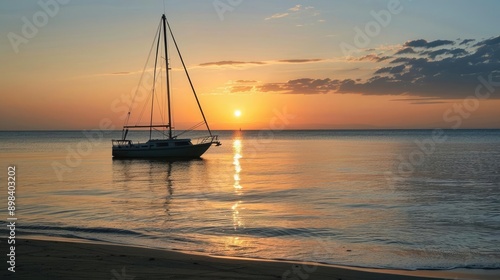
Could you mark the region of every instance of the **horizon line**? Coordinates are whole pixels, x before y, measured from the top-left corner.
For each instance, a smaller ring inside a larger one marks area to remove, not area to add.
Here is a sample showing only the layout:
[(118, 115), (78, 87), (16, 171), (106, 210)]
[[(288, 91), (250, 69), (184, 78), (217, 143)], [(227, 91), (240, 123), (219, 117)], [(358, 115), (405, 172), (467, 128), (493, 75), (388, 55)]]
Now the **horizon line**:
[[(442, 128), (436, 127), (438, 128), (323, 128), (305, 129), (301, 128), (293, 129), (280, 129), (278, 130), (268, 129), (213, 129), (210, 131), (228, 131), (232, 132), (237, 131), (245, 132), (272, 131), (276, 132), (283, 131), (365, 131), (369, 130), (374, 131), (402, 130), (443, 130), (447, 131), (462, 130), (500, 130), (500, 128), (456, 128), (458, 129), (451, 128)], [(93, 131), (119, 132), (123, 131), (121, 129), (117, 130), (87, 129), (26, 129), (22, 130), (0, 130), (0, 132), (70, 132)], [(196, 132), (207, 131), (205, 130), (191, 130)], [(148, 130), (134, 130), (137, 131), (150, 131)], [(185, 130), (176, 130), (179, 131), (187, 131)]]

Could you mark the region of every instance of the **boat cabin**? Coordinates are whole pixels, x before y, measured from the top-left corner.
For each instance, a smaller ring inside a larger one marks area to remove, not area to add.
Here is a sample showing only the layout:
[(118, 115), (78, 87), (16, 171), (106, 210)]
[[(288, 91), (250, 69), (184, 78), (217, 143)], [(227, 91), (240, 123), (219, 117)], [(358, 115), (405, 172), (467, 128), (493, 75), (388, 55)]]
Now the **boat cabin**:
[(113, 140), (113, 147), (118, 149), (135, 148), (159, 148), (174, 147), (191, 146), (193, 145), (190, 139), (157, 139), (153, 140), (150, 140), (145, 143), (139, 143), (135, 144), (130, 140)]

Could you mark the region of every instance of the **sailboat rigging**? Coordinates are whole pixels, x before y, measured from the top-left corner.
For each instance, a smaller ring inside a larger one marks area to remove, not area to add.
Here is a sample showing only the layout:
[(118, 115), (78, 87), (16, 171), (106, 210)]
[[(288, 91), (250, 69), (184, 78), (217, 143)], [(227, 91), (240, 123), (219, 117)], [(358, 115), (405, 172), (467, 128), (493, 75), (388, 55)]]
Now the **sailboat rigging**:
[[(186, 66), (170, 26), (165, 15), (163, 13), (157, 35), (159, 40), (156, 43), (156, 54), (154, 71), (150, 118), (150, 125), (128, 125), (128, 119), (122, 130), (122, 138), (118, 140), (112, 140), (112, 156), (116, 158), (198, 158), (208, 150), (213, 144), (217, 146), (221, 145), (217, 135), (213, 135), (207, 121)], [(183, 133), (176, 135), (173, 134), (172, 117), (170, 80), (169, 73), (171, 71), (168, 56), (167, 41), (167, 33), (170, 35), (178, 54), (181, 63), (201, 114), (205, 125), (210, 136), (199, 138), (197, 142), (193, 143), (192, 139), (186, 138), (181, 139), (177, 138)], [(165, 53), (165, 63), (166, 85), (167, 108), (168, 124), (153, 125), (153, 120), (155, 92), (154, 85), (156, 85), (158, 60), (161, 37), (163, 37), (163, 41)], [(136, 129), (140, 128), (149, 128), (149, 140), (144, 143), (135, 143), (127, 139), (129, 129)], [(157, 128), (168, 129), (167, 139), (152, 139), (152, 131)], [(162, 32), (164, 36), (160, 36)], [(130, 118), (130, 111), (128, 115)]]

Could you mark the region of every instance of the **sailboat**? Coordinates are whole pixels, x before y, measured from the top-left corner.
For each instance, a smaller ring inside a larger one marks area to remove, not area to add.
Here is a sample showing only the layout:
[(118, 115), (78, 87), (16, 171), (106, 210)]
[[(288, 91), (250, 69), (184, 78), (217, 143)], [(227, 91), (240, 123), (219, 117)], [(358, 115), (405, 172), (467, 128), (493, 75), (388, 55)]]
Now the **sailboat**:
[[(112, 156), (115, 158), (152, 158), (156, 159), (199, 158), (213, 145), (217, 146), (221, 145), (217, 135), (213, 135), (208, 124), (187, 69), (170, 26), (165, 15), (163, 13), (157, 35), (155, 64), (153, 84), (150, 121), (149, 125), (129, 125), (130, 111), (122, 131), (122, 138), (118, 140), (112, 140)], [(199, 109), (203, 118), (203, 122), (198, 125), (206, 125), (209, 135), (204, 137), (199, 138), (195, 141), (189, 138), (178, 138), (182, 133), (174, 135), (173, 131), (171, 105), (171, 93), (169, 72), (171, 71), (169, 63), (169, 59), (167, 47), (167, 33), (169, 33), (174, 44), (185, 72)], [(165, 67), (166, 89), (168, 123), (157, 125), (153, 124), (154, 95), (155, 91), (154, 86), (156, 84), (157, 76), (156, 68), (158, 63), (161, 37), (163, 37), (163, 41), (165, 53)], [(129, 129), (145, 129), (149, 129), (149, 140), (143, 143), (137, 142), (127, 139)], [(152, 139), (152, 130), (164, 129), (163, 139)]]

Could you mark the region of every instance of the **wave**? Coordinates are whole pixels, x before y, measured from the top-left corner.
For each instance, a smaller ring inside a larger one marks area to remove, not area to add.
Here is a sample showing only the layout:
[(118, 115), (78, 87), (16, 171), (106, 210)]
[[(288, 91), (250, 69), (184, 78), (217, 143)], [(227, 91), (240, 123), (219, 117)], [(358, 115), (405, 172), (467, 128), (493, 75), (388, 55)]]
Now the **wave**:
[(126, 235), (143, 235), (135, 231), (122, 229), (113, 228), (99, 227), (90, 227), (90, 228), (70, 226), (56, 226), (34, 225), (23, 225), (19, 232), (23, 232), (25, 230), (30, 230), (53, 231), (68, 231), (78, 233), (76, 232), (89, 233), (115, 234)]
[(51, 237), (71, 238), (92, 241), (108, 242), (110, 241), (108, 237), (121, 237), (126, 239), (129, 237), (145, 237), (144, 234), (131, 230), (101, 227), (89, 227), (63, 226), (37, 225), (24, 225), (16, 230), (22, 235), (43, 235)]
[[(196, 240), (196, 233), (194, 236), (182, 234), (175, 236), (161, 237), (157, 235), (151, 235), (134, 230), (103, 227), (86, 227), (66, 226), (44, 225), (24, 225), (19, 229), (19, 233), (26, 236), (33, 235), (42, 235), (50, 237), (73, 238), (88, 241), (104, 242), (118, 244), (133, 246), (141, 246), (158, 249), (179, 250), (187, 252), (195, 252), (200, 253), (205, 251), (200, 249), (209, 244), (196, 244), (199, 243), (205, 243), (201, 240)], [(338, 259), (334, 261), (330, 258), (311, 258), (297, 259), (293, 257), (285, 257), (283, 256), (276, 258), (271, 255), (263, 257), (256, 252), (241, 253), (219, 251), (214, 255), (254, 258), (259, 259), (297, 261), (306, 261), (314, 263), (330, 265), (337, 265), (366, 268), (408, 270), (412, 271), (421, 270), (438, 270), (471, 269), (496, 270), (500, 269), (500, 263), (495, 261), (495, 257), (487, 261), (483, 256), (464, 264), (441, 262), (432, 263), (419, 261), (414, 259), (409, 262), (400, 262), (389, 265), (377, 263), (368, 263), (350, 260), (342, 260)], [(265, 238), (295, 236), (296, 237), (327, 236), (331, 236), (327, 229), (316, 228), (314, 229), (302, 228), (260, 227), (258, 228), (247, 228), (239, 229), (234, 232), (240, 235), (248, 235)], [(198, 233), (203, 232), (207, 233), (220, 230), (220, 228), (208, 227), (196, 229)], [(183, 228), (180, 233), (185, 232), (190, 232), (195, 228)], [(181, 244), (191, 244), (188, 249)]]

